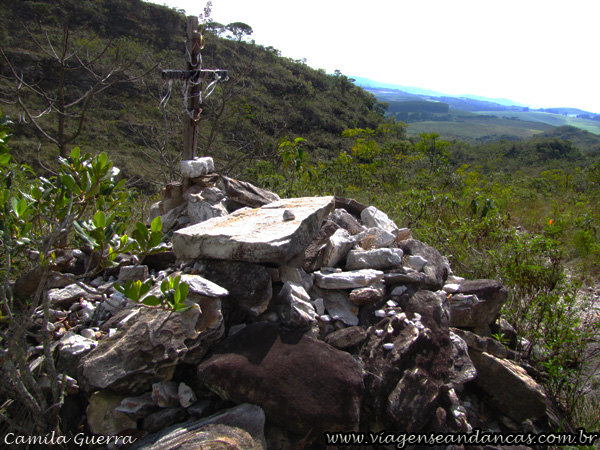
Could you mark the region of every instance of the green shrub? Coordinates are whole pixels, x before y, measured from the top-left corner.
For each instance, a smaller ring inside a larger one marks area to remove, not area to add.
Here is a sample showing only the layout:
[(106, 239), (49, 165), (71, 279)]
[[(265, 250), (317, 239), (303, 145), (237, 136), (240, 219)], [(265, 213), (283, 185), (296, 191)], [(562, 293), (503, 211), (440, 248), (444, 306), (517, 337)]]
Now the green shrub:
[(160, 287), (161, 295), (157, 296), (153, 295), (146, 295), (151, 289), (153, 284), (151, 279), (144, 282), (138, 280), (134, 281), (128, 280), (123, 286), (119, 285), (115, 285), (116, 289), (132, 300), (138, 303), (142, 303), (149, 306), (156, 306), (160, 305), (163, 309), (182, 312), (186, 311), (191, 308), (185, 302), (189, 287), (185, 282), (181, 282), (181, 276), (162, 281)]
[[(60, 434), (59, 413), (63, 402), (66, 385), (65, 376), (57, 373), (54, 361), (52, 338), (49, 326), (49, 297), (43, 294), (46, 282), (51, 275), (67, 277), (78, 284), (82, 278), (94, 276), (106, 267), (113, 265), (116, 254), (129, 251), (142, 256), (159, 251), (162, 237), (160, 219), (153, 221), (150, 231), (141, 223), (137, 223), (131, 237), (125, 234), (129, 215), (125, 200), (129, 193), (124, 189), (125, 180), (117, 181), (119, 173), (105, 153), (94, 156), (89, 154), (81, 155), (79, 148), (75, 148), (66, 158), (60, 158), (57, 174), (49, 178), (37, 177), (28, 165), (16, 163), (10, 155), (7, 145), (8, 131), (6, 120), (0, 120), (0, 273), (2, 286), (0, 290), (1, 310), (0, 339), (4, 348), (3, 374), (7, 381), (0, 386), (3, 399), (11, 399), (4, 405), (19, 404), (20, 420), (10, 416), (7, 408), (1, 417), (10, 423), (16, 422), (29, 436), (55, 431)], [(58, 252), (67, 250), (81, 242), (87, 243), (98, 256), (96, 264), (88, 267), (83, 275), (76, 277), (55, 271), (53, 265)], [(154, 303), (175, 311), (184, 311), (188, 286), (177, 279), (164, 282), (161, 286), (162, 296)], [(16, 303), (12, 289), (14, 282), (26, 272), (29, 281), (37, 284), (36, 292)], [(30, 371), (29, 348), (31, 339), (35, 339), (44, 349), (39, 369), (35, 374)], [(50, 382), (50, 391), (43, 390), (39, 382), (42, 377)], [(35, 313), (41, 309), (42, 313), (42, 324), (34, 323)]]

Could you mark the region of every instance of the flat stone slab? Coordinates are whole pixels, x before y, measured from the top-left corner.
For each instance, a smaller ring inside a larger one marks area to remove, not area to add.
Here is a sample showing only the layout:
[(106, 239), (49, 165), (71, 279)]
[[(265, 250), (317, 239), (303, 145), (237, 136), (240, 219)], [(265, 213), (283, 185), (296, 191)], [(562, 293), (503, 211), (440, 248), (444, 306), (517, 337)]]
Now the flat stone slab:
[(385, 274), (381, 271), (370, 269), (352, 270), (351, 271), (328, 273), (323, 271), (315, 272), (316, 285), (324, 289), (350, 289), (364, 287), (382, 281)]
[[(322, 221), (330, 213), (334, 206), (334, 196), (285, 199), (268, 204), (260, 208), (239, 210), (227, 216), (214, 218), (198, 224), (176, 231), (172, 239), (173, 249), (178, 259), (187, 260), (210, 258), (262, 263), (267, 262), (283, 264), (309, 245), (318, 232)], [(291, 211), (295, 217), (290, 220), (284, 220), (283, 214), (285, 210)]]
[(347, 270), (352, 270), (368, 268), (375, 269), (386, 269), (397, 266), (401, 266), (402, 264), (403, 250), (396, 248), (376, 248), (378, 249), (367, 250), (367, 251), (358, 249), (350, 251), (347, 256), (346, 267)]
[(543, 390), (527, 373), (523, 368), (508, 360), (498, 358), (485, 352), (470, 350), (469, 354), (478, 374), (475, 383), (489, 395), (489, 401), (502, 412), (518, 423), (522, 422), (527, 419), (541, 417), (546, 413), (546, 396)]
[(181, 282), (187, 283), (191, 292), (207, 297), (224, 297), (229, 295), (229, 291), (217, 284), (198, 275), (183, 274), (181, 277)]

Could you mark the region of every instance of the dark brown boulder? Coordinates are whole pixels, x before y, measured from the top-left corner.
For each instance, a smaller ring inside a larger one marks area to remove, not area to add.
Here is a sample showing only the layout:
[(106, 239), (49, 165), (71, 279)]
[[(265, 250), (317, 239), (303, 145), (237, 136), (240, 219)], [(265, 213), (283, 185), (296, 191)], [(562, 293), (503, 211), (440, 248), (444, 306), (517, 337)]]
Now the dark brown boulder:
[(237, 403), (247, 402), (259, 405), (265, 412), (267, 419), (291, 431), (318, 437), (325, 430), (345, 431), (358, 429), (364, 387), (361, 366), (350, 354), (338, 350), (324, 343), (297, 332), (287, 332), (268, 322), (261, 322), (249, 326), (219, 344), (211, 356), (197, 367), (200, 381), (222, 397)]
[(459, 289), (450, 299), (450, 309), (451, 325), (455, 327), (464, 327), (473, 328), (478, 331), (482, 331), (487, 330), (487, 327), (495, 321), (508, 297), (508, 292), (504, 286), (496, 280), (484, 279), (477, 280), (467, 280), (461, 283)]

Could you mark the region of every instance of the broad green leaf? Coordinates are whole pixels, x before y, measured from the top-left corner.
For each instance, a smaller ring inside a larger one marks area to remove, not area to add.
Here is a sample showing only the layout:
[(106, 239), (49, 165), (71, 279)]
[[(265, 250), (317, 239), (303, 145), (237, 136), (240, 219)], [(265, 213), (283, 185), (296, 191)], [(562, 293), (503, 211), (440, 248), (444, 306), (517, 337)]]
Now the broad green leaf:
[(152, 232), (150, 235), (149, 243), (149, 247), (153, 248), (159, 245), (162, 239), (162, 233), (158, 232)]
[(91, 187), (92, 183), (90, 181), (89, 176), (87, 171), (83, 171), (79, 174), (81, 178), (80, 185), (83, 191), (88, 191)]
[(102, 152), (98, 157), (98, 160), (100, 164), (100, 167), (105, 167), (108, 161), (108, 157), (106, 153)]
[(125, 185), (126, 181), (127, 180), (123, 179), (116, 184), (113, 190), (116, 191), (120, 189)]
[(124, 292), (127, 297), (133, 300), (136, 300), (140, 297), (138, 296), (139, 290), (139, 286), (142, 283), (138, 280), (134, 281), (130, 280), (128, 280), (125, 285), (125, 292)]
[(118, 253), (110, 244), (108, 247), (108, 252), (107, 256), (108, 260), (112, 262), (113, 261), (115, 260)]
[(152, 284), (151, 280), (147, 280), (150, 281), (141, 285), (139, 293), (140, 297), (144, 295), (149, 292), (152, 286)]
[(149, 239), (149, 235), (148, 230), (146, 226), (140, 222), (137, 222), (135, 226), (138, 233), (139, 233), (140, 239), (142, 239), (146, 243)]
[[(98, 185), (94, 185), (89, 190), (87, 194), (87, 197), (94, 197), (98, 194), (99, 188), (99, 186)], [(92, 176), (92, 181), (95, 182), (94, 178)]]
[(107, 226), (106, 225), (106, 216), (104, 212), (102, 211), (97, 211), (94, 215), (93, 222), (94, 220), (94, 225), (99, 228)]
[(75, 147), (71, 152), (71, 158), (75, 159), (73, 160), (78, 160), (80, 156), (80, 149), (79, 147)]
[(95, 228), (91, 230), (89, 230), (89, 236), (90, 236), (94, 239), (93, 245), (100, 245), (100, 243), (104, 241), (104, 234), (101, 228)]
[(19, 218), (18, 206), (18, 202), (17, 198), (13, 197), (12, 197), (10, 201), (11, 201), (12, 210), (16, 217)]
[(39, 186), (34, 186), (31, 190), (31, 195), (34, 199), (39, 201), (42, 198), (43, 192), (40, 188)]
[(112, 224), (112, 221), (113, 223), (115, 217), (115, 213), (113, 211), (106, 216), (106, 224)]
[(161, 303), (160, 299), (153, 295), (147, 297), (141, 302), (144, 304), (150, 306), (156, 306), (160, 304)]
[(184, 282), (179, 285), (178, 290), (179, 291), (181, 292), (181, 301), (185, 301), (185, 300), (187, 297), (189, 286), (188, 284)]
[(75, 180), (72, 175), (68, 174), (67, 174), (60, 176), (60, 179), (64, 186), (69, 190), (74, 190), (75, 182)]
[(2, 165), (7, 165), (11, 158), (9, 154), (1, 154), (0, 157), (0, 164)]
[(162, 230), (162, 221), (160, 216), (158, 216), (152, 221), (151, 226), (151, 231), (154, 232), (161, 232)]
[(18, 214), (19, 216), (23, 216), (26, 211), (28, 207), (28, 206), (27, 202), (23, 199), (20, 199), (17, 206), (18, 210)]

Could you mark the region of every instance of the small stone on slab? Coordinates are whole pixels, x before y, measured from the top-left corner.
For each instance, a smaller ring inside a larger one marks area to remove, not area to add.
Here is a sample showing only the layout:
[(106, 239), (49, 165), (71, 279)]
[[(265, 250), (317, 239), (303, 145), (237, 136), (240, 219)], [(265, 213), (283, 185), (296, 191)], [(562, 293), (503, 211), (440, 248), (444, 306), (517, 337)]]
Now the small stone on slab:
[(189, 287), (189, 291), (207, 297), (224, 297), (230, 294), (229, 293), (228, 290), (211, 281), (204, 278), (198, 275), (193, 275), (185, 274), (181, 276), (181, 283), (185, 282)]
[(396, 224), (383, 212), (378, 209), (374, 206), (370, 206), (361, 211), (361, 219), (367, 227), (375, 227), (384, 230), (388, 231), (393, 234), (396, 238), (398, 234), (398, 228)]
[(283, 211), (283, 220), (286, 221), (294, 220), (295, 219), (295, 215), (294, 214), (291, 210), (287, 209)]

